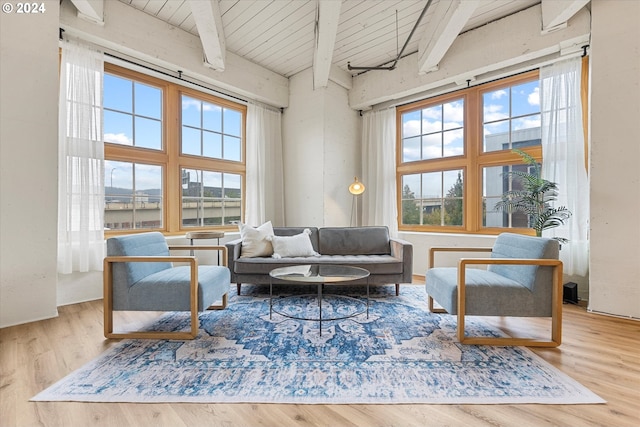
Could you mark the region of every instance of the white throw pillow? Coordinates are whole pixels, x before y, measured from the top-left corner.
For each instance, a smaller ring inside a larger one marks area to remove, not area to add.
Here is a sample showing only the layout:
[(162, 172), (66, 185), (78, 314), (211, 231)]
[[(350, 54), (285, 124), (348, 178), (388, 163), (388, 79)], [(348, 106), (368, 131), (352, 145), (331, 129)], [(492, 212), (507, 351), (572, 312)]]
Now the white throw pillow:
[(245, 224), (240, 223), (239, 228), (242, 242), (241, 249), (241, 258), (267, 256), (271, 256), (273, 253), (273, 249), (271, 241), (267, 239), (274, 234), (272, 223), (269, 221), (256, 228)]
[(304, 229), (303, 233), (291, 236), (272, 236), (267, 238), (270, 239), (273, 246), (273, 253), (272, 257), (277, 259), (285, 257), (319, 256), (319, 254), (314, 251), (310, 238), (311, 231), (308, 229)]

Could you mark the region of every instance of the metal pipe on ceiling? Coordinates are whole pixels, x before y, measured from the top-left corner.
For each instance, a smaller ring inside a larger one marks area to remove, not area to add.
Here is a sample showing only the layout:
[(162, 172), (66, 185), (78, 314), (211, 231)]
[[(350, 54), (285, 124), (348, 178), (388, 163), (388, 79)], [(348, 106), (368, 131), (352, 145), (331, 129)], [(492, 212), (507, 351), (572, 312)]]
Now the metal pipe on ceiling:
[(390, 71), (395, 69), (398, 62), (401, 58), (407, 46), (428, 9), (432, 1), (433, 0), (428, 0), (418, 19), (415, 24), (410, 33), (402, 48), (395, 59), (390, 66), (382, 66), (384, 65), (367, 67), (365, 66), (351, 66), (350, 62), (348, 62), (347, 67), (350, 70), (361, 70), (365, 71), (378, 70), (386, 70)]

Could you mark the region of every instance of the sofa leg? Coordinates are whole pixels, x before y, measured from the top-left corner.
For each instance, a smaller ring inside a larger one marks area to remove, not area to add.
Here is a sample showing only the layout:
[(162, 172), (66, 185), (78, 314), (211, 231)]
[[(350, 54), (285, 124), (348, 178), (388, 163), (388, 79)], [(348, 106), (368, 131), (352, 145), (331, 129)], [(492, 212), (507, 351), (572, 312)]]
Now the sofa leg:
[(395, 285), (396, 292), (396, 296), (399, 296), (400, 285), (401, 284), (397, 283)]
[(240, 295), (241, 293), (241, 283), (237, 283), (237, 295)]

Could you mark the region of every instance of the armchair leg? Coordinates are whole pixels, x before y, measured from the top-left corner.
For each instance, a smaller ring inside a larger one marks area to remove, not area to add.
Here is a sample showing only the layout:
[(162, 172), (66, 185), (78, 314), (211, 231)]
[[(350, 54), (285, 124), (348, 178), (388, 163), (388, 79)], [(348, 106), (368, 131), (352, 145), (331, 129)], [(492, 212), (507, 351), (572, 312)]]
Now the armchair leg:
[[(155, 331), (139, 331), (119, 333), (113, 333), (113, 311), (108, 309), (105, 303), (104, 311), (105, 323), (105, 337), (112, 339), (156, 339), (179, 340), (191, 340), (197, 338), (198, 326), (197, 322), (190, 325), (190, 332), (177, 332)], [(221, 305), (213, 305), (207, 308), (209, 310), (222, 310), (226, 308), (228, 304), (228, 294), (223, 294)]]
[(478, 345), (501, 346), (517, 346), (536, 347), (553, 348), (558, 347), (561, 343), (556, 340), (548, 340), (550, 341), (521, 338), (508, 338), (472, 337), (461, 338), (459, 333), (459, 340), (461, 344), (468, 345)]
[(152, 339), (175, 340), (193, 340), (196, 336), (191, 333), (187, 332), (174, 332), (154, 331), (145, 332), (109, 333), (105, 333), (105, 337), (111, 339)]
[(222, 310), (226, 308), (227, 307), (228, 299), (228, 295), (226, 292), (222, 297), (222, 303), (219, 305), (212, 305), (207, 308), (209, 310)]
[(428, 299), (428, 307), (430, 312), (433, 313), (447, 313), (447, 311), (445, 309), (441, 308), (435, 308), (434, 305), (434, 300), (429, 294)]
[(241, 283), (237, 283), (237, 295), (240, 295), (241, 293)]
[(398, 296), (399, 296), (400, 286), (399, 282), (398, 284), (397, 282), (395, 285), (395, 295)]
[(104, 326), (104, 336), (109, 339), (154, 339), (177, 340), (192, 340), (196, 338), (198, 330), (198, 323), (191, 323), (189, 332), (183, 331), (172, 332), (166, 331), (145, 331), (119, 332), (117, 333), (113, 332), (113, 311), (105, 303), (104, 312), (105, 323)]
[(191, 319), (189, 328), (189, 332), (183, 331), (170, 332), (168, 331), (137, 331), (117, 333), (113, 333), (113, 310), (105, 302), (104, 311), (104, 316), (105, 320), (104, 329), (104, 334), (107, 339), (153, 339), (176, 340), (194, 340), (197, 336), (199, 323), (197, 310), (195, 313), (191, 312)]

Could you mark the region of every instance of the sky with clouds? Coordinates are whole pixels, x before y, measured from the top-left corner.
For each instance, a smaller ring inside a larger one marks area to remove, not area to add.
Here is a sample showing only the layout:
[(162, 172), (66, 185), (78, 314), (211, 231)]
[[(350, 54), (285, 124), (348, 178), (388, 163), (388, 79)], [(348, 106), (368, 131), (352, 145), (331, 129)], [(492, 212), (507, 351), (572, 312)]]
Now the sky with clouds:
[[(402, 121), (403, 142), (402, 149), (403, 160), (407, 162), (455, 156), (464, 154), (464, 103), (461, 99), (403, 114)], [(492, 150), (491, 145), (487, 143), (487, 137), (502, 142), (510, 137), (513, 142), (521, 135), (531, 135), (526, 130), (537, 131), (540, 127), (540, 101), (538, 80), (506, 88), (483, 93), (483, 131), (486, 151)], [(423, 174), (422, 185), (419, 176), (406, 176), (404, 184), (408, 184), (417, 197), (441, 197), (456, 182), (458, 170), (449, 173)]]
[[(159, 88), (105, 73), (104, 78), (104, 138), (105, 142), (157, 150), (162, 149), (162, 92)], [(182, 139), (184, 153), (194, 155), (237, 161), (241, 161), (241, 112), (182, 95)], [(121, 188), (133, 188), (134, 175), (136, 190), (157, 189), (162, 187), (162, 170), (160, 166), (141, 164), (135, 164), (135, 175), (132, 163), (105, 160), (105, 185)], [(222, 181), (221, 173), (205, 172), (204, 179), (206, 186), (220, 186)], [(227, 174), (224, 183), (231, 188), (240, 188), (240, 176)], [(190, 171), (191, 181), (200, 180), (204, 177), (201, 172)]]

